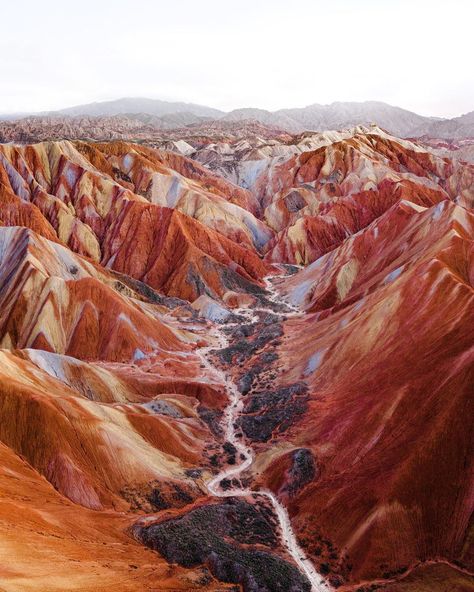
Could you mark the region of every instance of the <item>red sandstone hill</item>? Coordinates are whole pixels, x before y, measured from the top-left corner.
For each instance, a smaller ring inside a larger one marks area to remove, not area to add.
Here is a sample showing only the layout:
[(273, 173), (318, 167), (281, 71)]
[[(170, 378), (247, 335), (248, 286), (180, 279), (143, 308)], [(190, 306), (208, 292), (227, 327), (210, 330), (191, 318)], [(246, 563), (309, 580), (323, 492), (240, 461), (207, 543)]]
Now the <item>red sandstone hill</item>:
[[(0, 486), (3, 502), (0, 523), (4, 564), (0, 569), (1, 588), (7, 590), (225, 590), (208, 569), (227, 579), (234, 563), (219, 563), (219, 553), (231, 539), (221, 540), (207, 565), (184, 560), (179, 568), (178, 539), (169, 563), (131, 539), (132, 526), (178, 521), (191, 526), (191, 540), (208, 541), (209, 479), (216, 469), (239, 462), (218, 426), (228, 399), (227, 375), (232, 375), (243, 394), (243, 410), (236, 424), (257, 456), (242, 480), (245, 487), (269, 486), (287, 508), (302, 547), (328, 582), (344, 591), (438, 592), (473, 590), (472, 510), (473, 456), (472, 418), (474, 287), (474, 168), (470, 165), (445, 159), (414, 143), (394, 138), (378, 129), (245, 141), (208, 137), (194, 155), (246, 186), (241, 188), (184, 156), (130, 143), (50, 142), (28, 146), (0, 145)], [(247, 514), (234, 522), (235, 506), (219, 505), (240, 543), (253, 561), (276, 535), (266, 509), (254, 532)], [(272, 303), (263, 278), (287, 262), (307, 265), (275, 283), (278, 298)], [(200, 347), (219, 343), (219, 326), (230, 346), (204, 361)], [(230, 320), (222, 325), (198, 317), (217, 312)], [(265, 307), (249, 320), (237, 306)], [(299, 308), (300, 313), (290, 317), (283, 301)], [(281, 561), (285, 554), (273, 543), (274, 557)]]
[(0, 489), (2, 493), (2, 502), (0, 506), (0, 529), (2, 544), (2, 564), (0, 568), (1, 587), (8, 592), (32, 590), (43, 592), (63, 592), (67, 590), (100, 590), (105, 592), (182, 591), (222, 591), (233, 588), (213, 579), (207, 570), (200, 567), (192, 569), (172, 566), (156, 554), (152, 553), (126, 534), (131, 519), (124, 514), (102, 511), (93, 511), (71, 502), (59, 493), (26, 462), (4, 444), (0, 444)]
[(120, 285), (115, 278), (90, 261), (75, 255), (63, 246), (45, 239), (23, 227), (0, 227), (0, 283), (2, 287), (0, 294), (0, 345), (4, 348), (23, 348), (27, 347), (71, 355), (79, 359), (121, 361), (133, 359), (136, 351), (151, 352), (155, 350), (180, 351), (191, 349), (189, 335), (184, 334), (179, 339), (179, 333), (169, 321), (164, 321), (157, 310), (147, 310), (143, 303), (135, 301), (136, 295), (130, 290), (128, 296), (120, 292)]
[(219, 140), (207, 145), (196, 145), (193, 157), (232, 181), (250, 189), (259, 203), (259, 216), (278, 234), (265, 245), (266, 259), (273, 262), (309, 263), (336, 247), (348, 237), (364, 228), (393, 205), (404, 199), (423, 206), (430, 206), (448, 198), (471, 209), (473, 202), (474, 170), (472, 165), (440, 156), (437, 151), (430, 151), (425, 145), (393, 137), (374, 125), (369, 128), (359, 127), (353, 129), (319, 134), (307, 133), (288, 139), (269, 139), (254, 137), (231, 142)]
[[(316, 464), (303, 489), (288, 495), (289, 455), (273, 441), (265, 454), (263, 479), (287, 501), (295, 523), (315, 560), (325, 563), (346, 582), (389, 580), (419, 562), (440, 560), (452, 563), (454, 583), (457, 570), (472, 566), (472, 547), (469, 542), (473, 504), (471, 489), (473, 472), (472, 424), (472, 393), (474, 361), (472, 322), (474, 318), (474, 215), (446, 200), (427, 209), (408, 202), (391, 207), (381, 218), (284, 283), (283, 289), (289, 300), (313, 312), (284, 324), (284, 340), (277, 352), (283, 364), (281, 385), (304, 381), (309, 387), (308, 410), (283, 437), (287, 446), (307, 449)], [(413, 590), (426, 589), (413, 583)]]
[[(57, 243), (48, 241), (24, 227), (2, 227), (0, 231), (0, 353), (2, 358), (0, 387), (2, 416), (0, 440), (24, 457), (64, 495), (79, 504), (93, 508), (128, 506), (126, 500), (144, 483), (165, 481), (168, 489), (173, 481), (194, 497), (202, 494), (202, 490), (186, 477), (185, 470), (201, 463), (205, 445), (215, 441), (209, 430), (196, 411), (201, 403), (219, 408), (223, 402), (218, 390), (211, 397), (212, 385), (200, 367), (200, 359), (193, 351), (203, 340), (204, 325), (190, 319), (186, 322), (178, 321), (164, 299), (160, 300), (132, 283), (128, 286), (112, 274)], [(174, 374), (181, 375), (181, 384), (174, 385)], [(85, 363), (92, 360), (100, 361), (101, 365)]]
[(264, 219), (279, 233), (267, 246), (267, 258), (272, 261), (285, 261), (293, 263), (309, 263), (338, 246), (347, 237), (361, 230), (394, 204), (404, 199), (422, 206), (430, 206), (448, 198), (471, 208), (474, 202), (474, 166), (437, 157), (414, 144), (396, 140), (382, 133), (356, 134), (351, 138), (300, 155), (270, 167), (257, 179), (255, 191), (265, 210)]
[(153, 150), (122, 144), (90, 145), (61, 142), (22, 147), (0, 146), (0, 222), (6, 225), (24, 225), (51, 240), (59, 241), (77, 253), (87, 256), (105, 266), (122, 271), (138, 279), (145, 279), (152, 286), (171, 295), (193, 299), (204, 293), (219, 297), (229, 290), (250, 290), (257, 287), (268, 269), (261, 261), (256, 250), (267, 242), (273, 233), (237, 202), (251, 208), (251, 201), (246, 192), (205, 171), (196, 164), (174, 155), (161, 154)]

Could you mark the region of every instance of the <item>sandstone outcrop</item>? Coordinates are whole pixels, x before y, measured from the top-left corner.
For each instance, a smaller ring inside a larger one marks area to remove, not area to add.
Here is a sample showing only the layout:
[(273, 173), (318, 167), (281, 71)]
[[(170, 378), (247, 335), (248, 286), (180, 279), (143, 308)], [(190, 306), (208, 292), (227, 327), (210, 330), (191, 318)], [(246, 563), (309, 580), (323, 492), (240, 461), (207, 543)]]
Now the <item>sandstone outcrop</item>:
[(441, 145), (395, 138), (375, 127), (294, 136), (253, 123), (203, 122), (168, 137), (150, 137), (146, 143), (66, 141), (0, 145), (0, 483), (1, 587), (9, 592), (57, 590), (230, 590), (305, 591), (316, 582), (320, 590), (416, 592), (472, 589), (473, 585), (472, 513), (473, 459), (472, 417), (474, 288), (474, 166), (460, 158), (450, 159)]

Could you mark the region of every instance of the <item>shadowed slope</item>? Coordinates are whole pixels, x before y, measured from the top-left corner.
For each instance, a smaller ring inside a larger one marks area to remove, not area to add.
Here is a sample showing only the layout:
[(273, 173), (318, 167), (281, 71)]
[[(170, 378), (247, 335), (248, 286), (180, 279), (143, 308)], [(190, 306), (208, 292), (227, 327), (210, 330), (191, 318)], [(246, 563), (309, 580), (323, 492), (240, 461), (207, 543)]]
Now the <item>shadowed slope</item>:
[(471, 206), (474, 199), (474, 167), (439, 158), (411, 143), (397, 140), (381, 132), (369, 134), (355, 134), (352, 138), (323, 147), (313, 152), (306, 152), (268, 170), (257, 179), (256, 190), (265, 208), (265, 220), (280, 233), (267, 246), (269, 260), (296, 263), (309, 263), (341, 244), (344, 239), (364, 228), (394, 204), (403, 199), (428, 207), (445, 199), (454, 200), (461, 205)]
[[(228, 289), (247, 292), (260, 291), (260, 280), (270, 268), (255, 253), (206, 228), (194, 220), (168, 208), (159, 208), (152, 205), (129, 202), (106, 231), (103, 264), (139, 279), (162, 292), (192, 301), (204, 293), (214, 297), (222, 297)], [(137, 243), (142, 247), (137, 249)]]
[(474, 355), (471, 325), (474, 317), (474, 253), (473, 249), (474, 221), (472, 214), (448, 201), (426, 210), (409, 203), (393, 208), (375, 223), (286, 282), (285, 289), (288, 299), (318, 313), (287, 321), (284, 327), (284, 341), (277, 351), (284, 365), (281, 376), (285, 385), (303, 381), (310, 387), (307, 412), (285, 436), (286, 442), (307, 450), (313, 460), (313, 469), (302, 479), (300, 488), (291, 488), (291, 476), (297, 469), (286, 452), (265, 452), (265, 481), (287, 501), (308, 551), (328, 566), (335, 577), (355, 582), (398, 575), (417, 561), (448, 559), (468, 568), (472, 559), (468, 540), (472, 510), (473, 440), (471, 416)]
[[(204, 293), (222, 296), (230, 285), (237, 287), (241, 278), (257, 285), (267, 269), (260, 261), (255, 249), (263, 247), (272, 235), (271, 231), (248, 211), (228, 200), (248, 205), (249, 201), (247, 192), (220, 179), (184, 158), (121, 143), (94, 146), (80, 143), (76, 147), (67, 141), (19, 147), (9, 145), (0, 147), (0, 199), (3, 204), (0, 220), (4, 225), (24, 224), (46, 237), (64, 243), (72, 250), (124, 272), (117, 250), (121, 248), (126, 252), (149, 252), (151, 245), (147, 242), (153, 235), (161, 237), (157, 245), (173, 245), (180, 254), (180, 270), (174, 283), (168, 279), (169, 272), (154, 272), (155, 280), (152, 285), (175, 295), (195, 298)], [(201, 257), (206, 263), (198, 264), (200, 280), (191, 291), (186, 288), (186, 275), (195, 273), (194, 266)], [(128, 265), (127, 273), (134, 277), (142, 277), (148, 256), (145, 255), (137, 270)], [(138, 215), (140, 228), (125, 236)], [(161, 254), (154, 244), (154, 260)], [(176, 208), (173, 215), (168, 206)], [(162, 259), (170, 254), (163, 252)]]
[[(296, 568), (310, 564), (312, 577), (349, 592), (380, 588), (394, 591), (465, 590), (472, 586), (473, 437), (472, 426), (474, 271), (473, 167), (437, 157), (422, 148), (374, 129), (299, 138), (297, 147), (284, 138), (267, 145), (243, 141), (232, 146), (238, 171), (257, 181), (253, 198), (183, 157), (125, 143), (95, 144), (61, 142), (19, 147), (0, 146), (0, 360), (0, 476), (9, 509), (0, 518), (5, 564), (1, 570), (2, 586), (9, 590), (47, 590), (46, 560), (56, 556), (58, 579), (51, 578), (51, 590), (62, 589), (68, 569), (76, 589), (92, 590), (95, 584), (122, 590), (218, 590), (208, 570), (253, 592), (258, 584), (284, 589), (290, 579), (302, 590), (309, 584)], [(126, 543), (122, 530), (134, 524), (133, 534), (174, 562), (203, 567), (185, 572), (150, 553), (150, 567), (133, 542)], [(264, 158), (240, 168), (239, 154)], [(18, 545), (30, 550), (32, 568), (21, 559)], [(209, 155), (229, 148), (206, 140)], [(263, 212), (276, 237), (253, 214)], [(305, 269), (281, 265), (287, 261), (310, 263)], [(72, 516), (77, 516), (77, 540), (70, 536)], [(227, 501), (210, 500), (209, 494), (229, 496)]]
[(117, 290), (127, 291), (114, 278), (90, 262), (72, 253), (64, 247), (44, 239), (23, 227), (0, 228), (0, 346), (10, 348), (31, 347), (68, 354), (85, 359), (131, 360), (136, 351), (171, 350), (186, 350), (196, 338), (179, 331), (160, 317), (160, 313), (166, 313), (166, 309), (147, 307), (142, 303), (135, 301), (133, 291), (127, 296)]

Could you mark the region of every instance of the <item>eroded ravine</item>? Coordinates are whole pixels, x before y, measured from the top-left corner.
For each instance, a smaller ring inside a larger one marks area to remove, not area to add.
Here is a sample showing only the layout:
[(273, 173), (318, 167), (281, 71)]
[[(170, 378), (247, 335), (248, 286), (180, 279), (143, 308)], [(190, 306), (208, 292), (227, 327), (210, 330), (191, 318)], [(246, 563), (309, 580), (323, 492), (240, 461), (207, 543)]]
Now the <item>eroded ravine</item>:
[[(211, 359), (211, 352), (229, 347), (229, 340), (220, 327), (216, 326), (213, 335), (217, 343), (200, 349), (199, 354), (206, 369), (222, 384), (226, 386), (229, 402), (224, 412), (222, 423), (225, 440), (234, 446), (237, 452), (235, 464), (224, 469), (207, 482), (208, 491), (214, 496), (222, 498), (233, 497), (247, 497), (251, 496), (264, 498), (269, 501), (279, 522), (281, 543), (300, 570), (306, 577), (310, 583), (312, 592), (327, 592), (332, 589), (323, 579), (298, 543), (286, 508), (271, 491), (264, 489), (255, 490), (236, 486), (234, 481), (251, 466), (254, 460), (254, 451), (239, 438), (235, 426), (243, 407), (243, 398), (232, 376), (212, 363)], [(239, 309), (235, 312), (249, 322), (256, 321), (256, 313), (276, 314), (282, 318), (299, 314), (295, 308), (285, 304), (285, 312), (276, 312), (269, 308)], [(280, 304), (279, 295), (272, 282), (284, 276), (267, 276), (265, 280), (268, 301)], [(230, 484), (224, 490), (221, 485), (223, 481)]]

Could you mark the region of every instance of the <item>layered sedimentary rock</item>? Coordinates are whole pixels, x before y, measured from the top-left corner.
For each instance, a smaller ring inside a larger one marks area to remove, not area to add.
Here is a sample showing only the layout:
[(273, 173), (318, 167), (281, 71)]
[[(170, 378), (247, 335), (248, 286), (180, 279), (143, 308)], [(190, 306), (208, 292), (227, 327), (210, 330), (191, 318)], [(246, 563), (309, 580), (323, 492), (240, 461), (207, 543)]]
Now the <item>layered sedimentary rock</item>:
[(2, 562), (0, 573), (2, 589), (8, 592), (32, 590), (54, 592), (63, 592), (67, 590), (92, 590), (136, 592), (164, 590), (219, 591), (233, 589), (216, 580), (206, 568), (186, 569), (171, 565), (157, 555), (153, 555), (126, 533), (131, 519), (124, 514), (90, 510), (71, 502), (58, 492), (25, 461), (2, 443), (0, 447), (0, 489), (2, 493), (2, 502), (0, 506), (0, 529), (2, 544)]
[(136, 352), (171, 351), (185, 351), (193, 341), (198, 341), (176, 327), (159, 312), (168, 313), (167, 308), (147, 307), (145, 302), (137, 301), (140, 296), (112, 275), (90, 261), (74, 254), (64, 246), (45, 239), (24, 227), (0, 227), (0, 280), (2, 287), (0, 295), (0, 345), (5, 348), (24, 348), (29, 347), (73, 356), (80, 359), (120, 361), (132, 359)]
[[(2, 351), (2, 426), (0, 430), (0, 439), (24, 458), (61, 493), (71, 500), (87, 508), (100, 509), (107, 507), (128, 508), (134, 490), (144, 496), (151, 485), (163, 490), (163, 499), (172, 495), (174, 484), (192, 499), (203, 495), (202, 491), (194, 482), (186, 477), (185, 470), (200, 464), (204, 446), (213, 439), (196, 413), (196, 400), (183, 398), (174, 403), (172, 394), (167, 397), (157, 397), (154, 405), (147, 406), (128, 383), (111, 371), (103, 370), (94, 374), (94, 368), (57, 355), (38, 355), (37, 350), (24, 350), (20, 355)], [(89, 386), (87, 393), (70, 379), (70, 375), (79, 377), (80, 384)], [(112, 389), (116, 400), (101, 400), (103, 390), (110, 394)], [(160, 405), (164, 410), (169, 409), (170, 414), (160, 413)], [(108, 389), (102, 389), (101, 382), (105, 382)]]
[[(196, 142), (193, 157), (237, 184), (249, 189), (257, 199), (260, 208), (259, 215), (278, 235), (265, 246), (269, 260), (308, 263), (333, 248), (348, 236), (361, 229), (392, 205), (404, 198), (423, 205), (430, 205), (447, 198), (472, 208), (472, 167), (463, 161), (463, 151), (469, 150), (469, 140), (454, 146), (445, 143), (432, 152), (428, 146), (439, 146), (425, 139), (423, 144), (394, 138), (376, 126), (359, 127), (338, 132), (305, 133), (289, 139), (282, 136), (267, 138), (263, 135), (204, 144)], [(454, 162), (445, 158), (454, 157)]]
[(267, 259), (307, 264), (339, 245), (347, 237), (361, 230), (394, 204), (404, 199), (422, 206), (429, 206), (446, 199), (471, 207), (473, 203), (474, 170), (472, 166), (439, 158), (413, 144), (393, 139), (382, 133), (356, 134), (350, 139), (308, 152), (268, 169), (257, 180), (256, 191), (265, 209), (265, 220), (279, 233), (268, 246)]
[(244, 207), (252, 208), (252, 200), (247, 192), (207, 172), (196, 164), (181, 157), (123, 144), (93, 145), (60, 142), (21, 147), (3, 145), (0, 150), (0, 222), (6, 225), (24, 225), (51, 240), (57, 241), (105, 266), (122, 271), (171, 295), (193, 299), (204, 293), (221, 296), (229, 289), (257, 289), (261, 278), (268, 269), (259, 259), (257, 250), (263, 248), (272, 235), (272, 231)]
[(436, 154), (442, 157), (463, 161), (470, 163), (474, 163), (474, 137), (467, 138), (456, 141), (451, 140), (447, 140), (436, 138), (424, 137), (419, 140)]
[[(473, 214), (447, 200), (426, 209), (408, 201), (394, 206), (377, 220), (280, 286), (287, 299), (310, 313), (284, 323), (283, 343), (274, 351), (280, 361), (272, 364), (282, 375), (277, 381), (284, 397), (283, 385), (305, 384), (307, 396), (305, 411), (292, 421), (283, 436), (277, 428), (267, 433), (266, 444), (261, 445), (260, 478), (286, 501), (304, 540), (323, 571), (333, 575), (335, 583), (380, 580), (391, 590), (388, 582), (410, 571), (416, 562), (445, 561), (454, 581), (465, 578), (471, 561), (470, 533), (472, 456), (472, 423), (464, 420), (470, 416), (474, 361), (471, 325), (474, 318)], [(278, 401), (267, 407), (264, 391), (248, 395), (263, 427)], [(291, 451), (296, 448), (307, 451), (297, 459)], [(407, 589), (424, 589), (421, 581)]]
[[(25, 228), (3, 227), (0, 231), (0, 300), (2, 425), (0, 439), (25, 458), (62, 493), (71, 500), (91, 508), (126, 505), (125, 492), (162, 480), (168, 489), (173, 481), (191, 496), (202, 495), (201, 489), (185, 475), (186, 469), (200, 464), (205, 446), (214, 440), (207, 427), (199, 418), (198, 407), (212, 388), (200, 366), (200, 358), (193, 352), (205, 339), (203, 324), (192, 320), (192, 308), (188, 312), (189, 321), (179, 321), (174, 315), (173, 306), (183, 307), (184, 303), (156, 296), (114, 275), (56, 243), (48, 241)], [(181, 375), (183, 384), (176, 389), (173, 384), (176, 374)], [(222, 398), (215, 392), (213, 405), (219, 408)]]
[[(4, 504), (0, 511), (3, 558), (0, 577), (5, 590), (231, 590), (234, 582), (244, 591), (309, 590), (309, 578), (298, 559), (314, 564), (318, 585), (346, 590), (439, 591), (472, 589), (472, 416), (474, 287), (474, 168), (460, 159), (451, 160), (424, 145), (395, 138), (375, 127), (293, 137), (253, 125), (239, 128), (212, 125), (176, 137), (171, 152), (129, 143), (48, 142), (29, 146), (0, 145), (0, 487)], [(291, 552), (289, 523), (300, 546)], [(288, 509), (289, 521), (278, 517), (278, 508)], [(246, 470), (231, 472), (248, 459)]]

